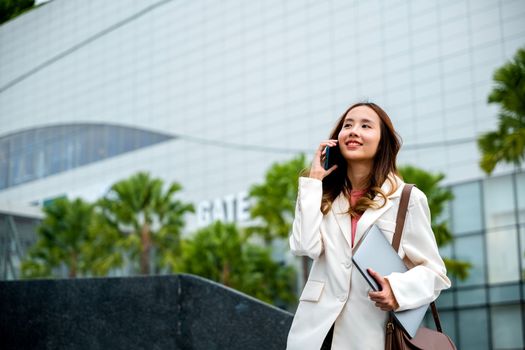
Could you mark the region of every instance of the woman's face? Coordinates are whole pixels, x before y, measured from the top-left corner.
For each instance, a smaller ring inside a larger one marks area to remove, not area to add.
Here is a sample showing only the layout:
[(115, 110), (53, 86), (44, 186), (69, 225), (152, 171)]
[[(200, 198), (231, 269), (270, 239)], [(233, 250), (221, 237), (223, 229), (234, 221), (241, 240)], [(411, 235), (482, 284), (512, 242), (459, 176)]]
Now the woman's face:
[(373, 161), (380, 141), (381, 131), (381, 122), (379, 117), (374, 110), (366, 106), (359, 106), (350, 110), (345, 117), (342, 128), (338, 135), (339, 147), (342, 155), (348, 162)]

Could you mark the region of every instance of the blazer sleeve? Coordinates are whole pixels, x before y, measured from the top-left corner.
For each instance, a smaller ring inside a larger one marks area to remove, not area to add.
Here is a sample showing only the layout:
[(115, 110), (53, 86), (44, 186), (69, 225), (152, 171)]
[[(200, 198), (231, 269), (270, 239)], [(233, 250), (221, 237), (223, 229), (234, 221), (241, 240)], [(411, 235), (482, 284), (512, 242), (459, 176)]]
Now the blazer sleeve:
[(292, 233), (289, 239), (290, 247), (292, 254), (299, 256), (308, 256), (315, 260), (323, 253), (323, 243), (320, 228), (323, 217), (321, 210), (322, 192), (322, 181), (316, 179), (305, 177), (299, 177), (299, 186), (294, 218), (292, 228)]
[(412, 192), (402, 237), (401, 244), (406, 256), (415, 267), (404, 273), (393, 273), (385, 277), (389, 282), (395, 297), (399, 305), (398, 311), (415, 308), (433, 301), (437, 298), (442, 290), (450, 287), (451, 283), (446, 274), (445, 265), (439, 253), (434, 234), (431, 227), (430, 212), (426, 195), (415, 187)]

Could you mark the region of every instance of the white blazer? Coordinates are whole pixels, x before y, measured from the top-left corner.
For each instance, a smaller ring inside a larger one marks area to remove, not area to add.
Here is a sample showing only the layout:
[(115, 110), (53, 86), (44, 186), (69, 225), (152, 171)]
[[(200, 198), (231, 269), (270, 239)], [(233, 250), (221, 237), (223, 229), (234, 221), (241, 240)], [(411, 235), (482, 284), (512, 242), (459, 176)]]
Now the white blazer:
[[(342, 193), (333, 203), (331, 210), (324, 216), (320, 210), (322, 195), (322, 181), (302, 176), (299, 180), (299, 189), (292, 234), (288, 240), (293, 255), (308, 256), (314, 260), (308, 280), (300, 297), (299, 304), (288, 337), (287, 350), (319, 350), (328, 331), (334, 325), (332, 350), (384, 350), (385, 324), (388, 314), (376, 307), (367, 295), (371, 289), (352, 263), (351, 232), (351, 221), (348, 201)], [(399, 252), (410, 270), (404, 273), (394, 273), (386, 277), (389, 282), (401, 310), (417, 307), (435, 300), (443, 289), (450, 287), (450, 281), (446, 275), (446, 268), (440, 255), (430, 223), (430, 213), (426, 196), (415, 187), (411, 194)], [(385, 205), (378, 209), (367, 209), (358, 221), (355, 239), (356, 244), (371, 225), (377, 224), (390, 242), (392, 241), (401, 192), (404, 184), (398, 177), (394, 176), (398, 186), (396, 191), (388, 197)], [(386, 195), (390, 189), (390, 182), (386, 181), (381, 188)], [(382, 199), (375, 197), (376, 202), (382, 203)]]

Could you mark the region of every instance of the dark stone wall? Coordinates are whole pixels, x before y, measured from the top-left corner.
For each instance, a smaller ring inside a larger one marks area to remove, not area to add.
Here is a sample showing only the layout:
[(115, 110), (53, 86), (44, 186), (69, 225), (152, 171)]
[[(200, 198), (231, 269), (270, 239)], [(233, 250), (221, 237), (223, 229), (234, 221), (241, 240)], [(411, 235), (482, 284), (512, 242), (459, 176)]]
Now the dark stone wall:
[(287, 333), (291, 324), (292, 315), (276, 308), (216, 283), (191, 275), (174, 275), (147, 277), (67, 279), (55, 280), (0, 281), (0, 349), (182, 349), (186, 350), (243, 349), (285, 349)]

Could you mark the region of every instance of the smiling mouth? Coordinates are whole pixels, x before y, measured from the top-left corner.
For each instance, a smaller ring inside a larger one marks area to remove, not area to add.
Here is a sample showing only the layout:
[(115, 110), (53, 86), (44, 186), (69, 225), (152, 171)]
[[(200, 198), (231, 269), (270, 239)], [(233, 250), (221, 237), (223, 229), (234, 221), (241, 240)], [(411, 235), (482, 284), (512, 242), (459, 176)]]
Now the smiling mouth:
[(360, 146), (363, 144), (357, 141), (349, 141), (344, 144), (347, 146)]

